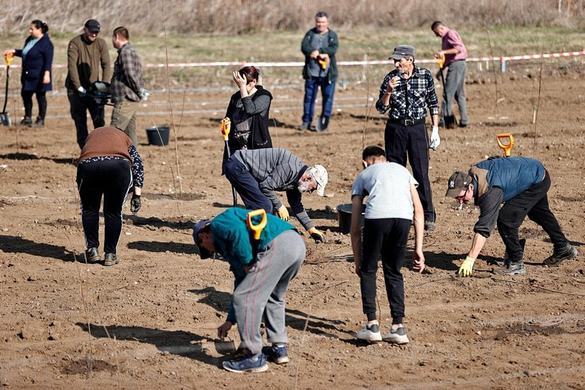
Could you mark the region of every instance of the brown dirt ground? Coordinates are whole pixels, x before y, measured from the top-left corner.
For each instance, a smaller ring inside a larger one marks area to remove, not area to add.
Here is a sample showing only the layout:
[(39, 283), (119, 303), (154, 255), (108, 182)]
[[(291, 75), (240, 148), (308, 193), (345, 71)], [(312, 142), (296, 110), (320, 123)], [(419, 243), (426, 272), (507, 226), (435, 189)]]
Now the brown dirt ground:
[[(271, 365), (268, 373), (244, 376), (228, 373), (219, 368), (225, 350), (215, 343), (215, 329), (223, 321), (233, 282), (225, 262), (199, 260), (192, 247), (191, 222), (219, 213), (232, 201), (228, 183), (220, 174), (221, 141), (216, 127), (230, 93), (188, 94), (186, 101), (192, 111), (181, 118), (181, 98), (173, 104), (179, 139), (166, 148), (147, 146), (144, 133), (139, 149), (145, 161), (146, 175), (143, 208), (136, 217), (127, 212), (118, 251), (123, 261), (112, 269), (73, 261), (84, 248), (72, 161), (78, 151), (64, 96), (50, 96), (48, 126), (42, 129), (0, 127), (0, 176), (3, 184), (0, 189), (0, 383), (7, 388), (116, 388), (333, 388), (585, 388), (585, 267), (582, 256), (555, 269), (540, 266), (553, 248), (544, 232), (531, 221), (522, 226), (521, 235), (528, 238), (526, 249), (527, 276), (508, 278), (492, 273), (502, 268), (503, 245), (496, 234), (489, 240), (479, 260), (474, 278), (454, 278), (456, 267), (468, 249), (478, 212), (472, 208), (456, 211), (444, 196), (446, 180), (455, 168), (463, 169), (485, 156), (499, 154), (494, 134), (510, 130), (518, 141), (513, 153), (542, 159), (551, 174), (550, 204), (568, 236), (583, 253), (585, 219), (583, 211), (585, 169), (583, 165), (585, 117), (583, 113), (585, 81), (571, 73), (544, 80), (537, 128), (530, 124), (538, 87), (533, 77), (509, 77), (496, 84), (470, 84), (467, 89), (472, 123), (467, 129), (445, 130), (439, 150), (431, 154), (431, 177), (438, 218), (437, 230), (426, 237), (424, 248), (430, 273), (420, 275), (404, 269), (410, 345), (399, 347), (384, 343), (366, 346), (355, 342), (353, 335), (363, 321), (358, 280), (345, 256), (351, 253), (349, 236), (338, 233), (336, 205), (348, 202), (351, 183), (359, 169), (362, 146), (383, 141), (384, 119), (373, 112), (365, 129), (365, 91), (359, 87), (340, 89), (330, 132), (320, 135), (298, 132), (301, 92), (279, 93), (273, 107), (275, 145), (289, 148), (308, 162), (320, 162), (330, 170), (329, 197), (306, 196), (305, 204), (318, 226), (327, 231), (328, 243), (317, 245), (307, 239), (308, 256), (300, 274), (292, 283), (288, 296), (288, 322), (291, 362), (284, 366)], [(154, 94), (139, 121), (142, 128), (165, 119), (165, 96)], [(379, 291), (383, 331), (389, 327), (389, 311), (385, 292)], [(180, 159), (180, 172), (176, 168), (176, 152)]]

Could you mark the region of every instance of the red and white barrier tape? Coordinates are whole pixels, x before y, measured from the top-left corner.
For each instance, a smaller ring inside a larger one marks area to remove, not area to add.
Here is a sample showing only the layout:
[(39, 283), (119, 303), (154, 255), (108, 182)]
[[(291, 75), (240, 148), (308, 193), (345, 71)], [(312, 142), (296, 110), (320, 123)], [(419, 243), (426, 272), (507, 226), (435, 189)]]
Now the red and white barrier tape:
[[(174, 68), (220, 67), (226, 67), (243, 66), (247, 64), (252, 64), (259, 67), (300, 67), (304, 66), (304, 62), (299, 61), (295, 62), (253, 62), (255, 63), (233, 61), (229, 62), (223, 61), (218, 62), (204, 62), (182, 63), (169, 63), (167, 67)], [(560, 58), (585, 56), (585, 49), (580, 51), (523, 55), (511, 56), (489, 57), (476, 57), (468, 58), (466, 62), (488, 62), (493, 61), (504, 62), (519, 61), (526, 60)], [(360, 61), (338, 61), (337, 66), (353, 66), (382, 65), (393, 64), (393, 60), (362, 60)], [(145, 68), (165, 68), (168, 64), (160, 63), (158, 64), (146, 64)], [(424, 64), (435, 63), (435, 59), (417, 59), (417, 63)], [(65, 64), (54, 64), (52, 68), (66, 68)], [(10, 67), (17, 68), (21, 66), (17, 64)]]

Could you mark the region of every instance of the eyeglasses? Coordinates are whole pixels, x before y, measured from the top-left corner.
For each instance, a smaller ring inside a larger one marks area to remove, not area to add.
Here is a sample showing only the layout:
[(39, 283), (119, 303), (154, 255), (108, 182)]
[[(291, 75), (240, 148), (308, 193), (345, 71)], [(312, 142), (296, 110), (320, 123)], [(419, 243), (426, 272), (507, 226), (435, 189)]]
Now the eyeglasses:
[(456, 196), (455, 199), (460, 202), (464, 201), (466, 196), (469, 189), (469, 186), (468, 186), (466, 187), (465, 188), (465, 192), (461, 195)]

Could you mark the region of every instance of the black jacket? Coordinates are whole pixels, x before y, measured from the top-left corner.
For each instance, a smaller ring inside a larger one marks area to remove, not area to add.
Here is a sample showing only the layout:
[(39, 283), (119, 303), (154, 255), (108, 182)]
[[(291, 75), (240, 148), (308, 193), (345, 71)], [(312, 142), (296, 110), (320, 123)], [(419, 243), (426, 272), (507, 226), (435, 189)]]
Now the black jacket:
[[(23, 57), (21, 78), (22, 88), (23, 91), (48, 91), (52, 90), (52, 73), (50, 84), (44, 84), (42, 83), (45, 70), (51, 73), (51, 69), (53, 60), (53, 44), (49, 38), (48, 34), (44, 34), (39, 40), (28, 52), (26, 56), (22, 56), (22, 49), (18, 49), (14, 52), (16, 56)], [(24, 47), (33, 38), (29, 36), (26, 40)]]

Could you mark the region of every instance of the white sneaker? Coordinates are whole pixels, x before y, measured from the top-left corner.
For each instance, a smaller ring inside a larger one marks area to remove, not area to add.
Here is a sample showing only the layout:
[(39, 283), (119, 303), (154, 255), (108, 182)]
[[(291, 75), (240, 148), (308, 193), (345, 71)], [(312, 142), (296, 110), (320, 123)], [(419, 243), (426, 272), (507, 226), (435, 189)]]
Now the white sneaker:
[(375, 323), (376, 324), (366, 325), (356, 333), (356, 338), (360, 340), (366, 341), (371, 343), (378, 342), (382, 341), (382, 337), (379, 328), (379, 324)]
[(407, 336), (406, 329), (403, 325), (394, 330), (392, 330), (388, 333), (384, 335), (383, 339), (386, 341), (397, 344), (405, 344), (409, 343), (409, 340)]

